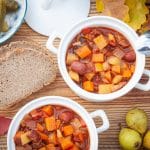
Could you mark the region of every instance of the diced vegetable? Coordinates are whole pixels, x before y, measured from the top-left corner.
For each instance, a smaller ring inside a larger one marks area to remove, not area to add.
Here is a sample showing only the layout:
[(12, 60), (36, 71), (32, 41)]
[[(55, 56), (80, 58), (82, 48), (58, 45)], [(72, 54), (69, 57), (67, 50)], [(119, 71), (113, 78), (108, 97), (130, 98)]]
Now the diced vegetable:
[(108, 58), (108, 63), (112, 65), (120, 65), (121, 62), (120, 59), (114, 56), (112, 56)]
[(112, 84), (100, 84), (98, 88), (99, 88), (98, 93), (103, 94), (107, 94), (112, 92)]
[(48, 141), (48, 135), (39, 131), (38, 132), (38, 133), (40, 136), (42, 140), (47, 141)]
[(103, 70), (106, 71), (110, 70), (111, 67), (110, 66), (108, 63), (109, 62), (104, 62), (103, 65)]
[(83, 88), (88, 91), (92, 91), (90, 92), (94, 91), (94, 86), (93, 82), (89, 81), (85, 81), (84, 83), (83, 81)]
[(114, 35), (109, 33), (108, 36), (108, 40), (110, 45), (115, 46), (116, 46), (116, 41)]
[(84, 45), (86, 46), (83, 46), (76, 50), (76, 54), (81, 58), (83, 59), (84, 58), (91, 54), (91, 50), (87, 47), (89, 46)]
[(23, 131), (19, 131), (15, 134), (14, 139), (15, 143), (19, 145), (21, 144), (21, 135), (25, 133)]
[(124, 69), (122, 74), (124, 78), (130, 78), (132, 74), (130, 70), (128, 69)]
[(28, 144), (31, 140), (30, 139), (28, 136), (30, 133), (30, 131), (28, 131), (23, 134), (21, 134), (21, 141), (22, 145)]
[(66, 61), (69, 66), (73, 61), (75, 61), (79, 60), (79, 59), (77, 55), (72, 53), (68, 53), (67, 56), (67, 57)]
[(45, 118), (45, 122), (46, 128), (49, 132), (50, 131), (56, 130), (56, 121), (54, 116), (50, 117)]
[(67, 138), (62, 138), (61, 141), (61, 143), (60, 143), (63, 150), (66, 150), (74, 146), (74, 145), (70, 138), (66, 137)]
[(44, 127), (39, 123), (37, 123), (37, 130), (42, 132), (44, 129)]
[(79, 82), (80, 78), (79, 80), (79, 74), (75, 72), (70, 70), (69, 72), (69, 76), (72, 77), (70, 78), (77, 82)]
[(97, 72), (99, 72), (103, 71), (103, 64), (99, 63), (95, 63), (95, 71)]
[[(16, 133), (14, 137), (14, 140), (15, 146), (17, 150), (22, 149), (51, 150), (71, 150), (69, 149), (75, 150), (86, 149), (88, 150), (90, 148), (89, 137), (89, 133), (86, 125), (83, 119), (75, 112), (67, 107), (54, 105), (47, 105), (39, 108), (35, 109), (25, 116), (21, 122), (17, 132)], [(39, 115), (34, 114), (38, 114), (39, 112), (41, 116), (38, 120)], [(54, 114), (52, 116), (48, 116), (52, 114)]]
[(60, 120), (56, 120), (56, 128), (58, 129), (60, 127), (61, 121)]
[(53, 115), (53, 110), (51, 106), (49, 104), (48, 106), (44, 106), (42, 109), (46, 114), (50, 116)]
[(110, 71), (107, 71), (104, 76), (105, 76), (106, 79), (110, 82), (112, 79)]
[(57, 136), (56, 132), (52, 132), (49, 136), (48, 140), (50, 144), (51, 143), (56, 145), (58, 143), (57, 140)]
[(131, 73), (134, 73), (135, 69), (135, 65), (131, 65), (130, 68)]
[(93, 73), (86, 73), (85, 76), (89, 81), (93, 79), (91, 78), (93, 78), (95, 74)]
[(94, 41), (98, 48), (101, 50), (105, 47), (107, 46), (108, 42), (103, 35), (99, 35), (98, 37), (94, 38)]
[(111, 67), (111, 70), (116, 73), (120, 74), (121, 70), (120, 65), (115, 65)]
[(60, 130), (58, 128), (57, 132), (57, 136), (58, 138), (62, 138), (63, 136)]
[(124, 78), (120, 75), (117, 75), (113, 78), (112, 83), (114, 84), (118, 84), (120, 82), (122, 82), (120, 81)]
[(73, 126), (72, 125), (68, 125), (63, 127), (63, 132), (65, 136), (68, 136), (73, 134), (74, 130)]
[(104, 54), (100, 53), (96, 54), (93, 54), (92, 57), (92, 62), (104, 62)]

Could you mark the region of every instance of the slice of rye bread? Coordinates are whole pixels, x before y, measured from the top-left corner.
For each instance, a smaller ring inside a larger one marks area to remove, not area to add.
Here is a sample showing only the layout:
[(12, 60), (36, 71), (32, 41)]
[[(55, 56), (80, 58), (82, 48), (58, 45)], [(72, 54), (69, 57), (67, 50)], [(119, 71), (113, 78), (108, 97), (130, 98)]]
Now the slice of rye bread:
[(36, 44), (31, 45), (29, 42), (24, 41), (20, 42), (18, 40), (18, 43), (16, 42), (10, 44), (2, 47), (0, 49), (0, 108), (1, 110), (11, 106), (15, 104), (22, 99), (41, 89), (44, 86), (49, 84), (55, 80), (56, 74), (56, 66), (54, 63), (52, 56), (46, 52), (42, 51), (42, 48)]

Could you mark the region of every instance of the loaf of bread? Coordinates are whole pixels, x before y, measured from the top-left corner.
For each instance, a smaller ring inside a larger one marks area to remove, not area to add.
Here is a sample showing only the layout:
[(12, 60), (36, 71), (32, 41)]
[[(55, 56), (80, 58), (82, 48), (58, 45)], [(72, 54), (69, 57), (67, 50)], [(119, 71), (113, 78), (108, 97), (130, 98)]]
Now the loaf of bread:
[(24, 41), (16, 41), (18, 42), (13, 42), (8, 45), (1, 47), (0, 48), (0, 109), (5, 109), (13, 105), (22, 99), (41, 89), (44, 86), (49, 84), (55, 80), (56, 74), (56, 67), (53, 60), (52, 56), (41, 48), (40, 46), (32, 42), (32, 43)]

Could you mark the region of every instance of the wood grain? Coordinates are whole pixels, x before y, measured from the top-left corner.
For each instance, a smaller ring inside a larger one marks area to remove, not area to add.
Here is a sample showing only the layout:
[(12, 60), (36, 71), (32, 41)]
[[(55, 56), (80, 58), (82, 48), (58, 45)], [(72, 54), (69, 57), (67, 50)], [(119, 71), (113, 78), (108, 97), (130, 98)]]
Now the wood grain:
[[(126, 95), (120, 98), (110, 102), (102, 103), (94, 103), (86, 101), (80, 98), (69, 89), (69, 88), (63, 80), (58, 70), (57, 75), (57, 77), (55, 82), (48, 86), (47, 86), (38, 92), (23, 100), (19, 103), (15, 105), (8, 110), (2, 111), (0, 111), (0, 115), (5, 115), (5, 116), (13, 118), (17, 111), (28, 102), (36, 98), (42, 97), (43, 96), (47, 96), (54, 95), (68, 97), (74, 100), (86, 108), (88, 112), (91, 112), (99, 109), (103, 109), (107, 113), (110, 123), (110, 129), (100, 135), (99, 136), (99, 149), (104, 150), (119, 150), (120, 148), (118, 142), (118, 134), (120, 127), (120, 122), (122, 126), (125, 126), (125, 115), (128, 110), (133, 107), (138, 107), (145, 110), (147, 113), (149, 117), (149, 126), (150, 124), (150, 92), (145, 92), (135, 89), (134, 89)], [(45, 47), (45, 44), (47, 40), (47, 37), (42, 36), (37, 33), (33, 31), (25, 24), (23, 24), (20, 29), (11, 40), (11, 41), (18, 40), (22, 38), (28, 38), (33, 40), (39, 43), (43, 46)], [(6, 136), (2, 136), (4, 137), (0, 137), (0, 150), (5, 150), (7, 149), (6, 142)], [(89, 16), (91, 16), (96, 15), (95, 2), (95, 0), (91, 0), (91, 8)], [(150, 70), (150, 58), (147, 58), (146, 64), (146, 68)], [(59, 45), (59, 41), (56, 41), (55, 44), (57, 46)], [(98, 125), (100, 120), (96, 120), (96, 124)], [(55, 55), (54, 58), (57, 64), (57, 59)], [(145, 76), (144, 78), (143, 76), (142, 81), (146, 80)]]

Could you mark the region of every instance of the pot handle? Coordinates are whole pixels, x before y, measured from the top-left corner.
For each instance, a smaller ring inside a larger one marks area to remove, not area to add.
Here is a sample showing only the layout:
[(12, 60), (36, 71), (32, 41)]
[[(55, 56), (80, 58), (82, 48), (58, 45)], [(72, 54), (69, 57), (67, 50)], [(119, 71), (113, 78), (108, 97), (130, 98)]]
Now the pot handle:
[(138, 83), (135, 87), (135, 88), (145, 91), (149, 91), (150, 89), (150, 70), (145, 69), (143, 73), (144, 75), (148, 76), (149, 79), (148, 79), (147, 83), (143, 84), (142, 83)]
[(102, 119), (103, 123), (103, 125), (97, 128), (97, 132), (100, 133), (108, 129), (109, 127), (109, 122), (108, 118), (106, 114), (103, 110), (97, 110), (91, 113), (90, 114), (90, 115), (92, 118), (99, 117)]
[(48, 39), (48, 40), (46, 44), (47, 49), (51, 52), (55, 54), (57, 54), (58, 48), (55, 47), (53, 43), (56, 38), (59, 38), (61, 40), (62, 39), (62, 35), (58, 34), (60, 33), (54, 32), (53, 32)]

